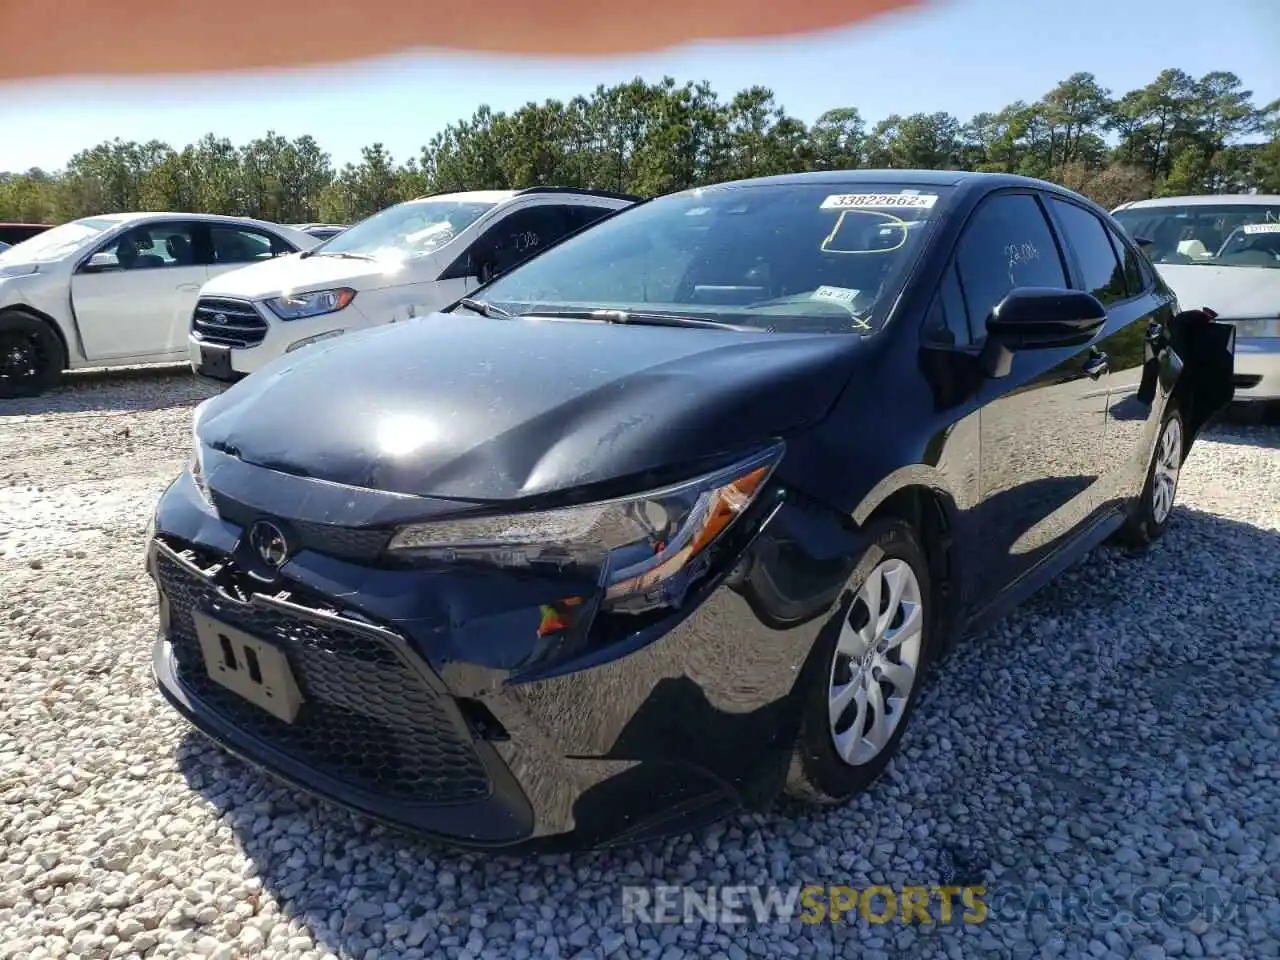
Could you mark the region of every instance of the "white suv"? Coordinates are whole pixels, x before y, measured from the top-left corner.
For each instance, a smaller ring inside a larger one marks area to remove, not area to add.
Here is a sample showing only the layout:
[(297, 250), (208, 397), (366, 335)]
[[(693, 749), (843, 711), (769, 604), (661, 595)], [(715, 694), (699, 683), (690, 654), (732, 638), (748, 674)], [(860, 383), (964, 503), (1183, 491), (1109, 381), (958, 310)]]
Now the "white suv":
[(569, 234), (634, 203), (639, 198), (621, 194), (562, 187), (537, 187), (513, 191), (476, 191), (437, 195), (400, 203), (371, 216), (307, 252), (223, 275), (203, 286), (191, 320), (189, 358), (196, 375), (231, 383), (287, 352), (352, 331), (430, 314), (452, 303)]

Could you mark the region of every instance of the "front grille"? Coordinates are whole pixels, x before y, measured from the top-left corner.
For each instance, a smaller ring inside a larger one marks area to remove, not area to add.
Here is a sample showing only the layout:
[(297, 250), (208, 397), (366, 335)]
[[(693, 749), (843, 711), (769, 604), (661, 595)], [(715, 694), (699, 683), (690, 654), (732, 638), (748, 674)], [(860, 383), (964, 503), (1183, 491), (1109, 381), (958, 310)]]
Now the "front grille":
[[(177, 675), (190, 696), (231, 724), (310, 767), (374, 798), (428, 806), (479, 800), (489, 795), (489, 779), (473, 744), (455, 724), (440, 696), (430, 687), (392, 633), (330, 610), (295, 590), (279, 597), (252, 596), (229, 560), (215, 561), (188, 550), (172, 553), (162, 547), (156, 555), (156, 573), (168, 606), (168, 629)], [(204, 664), (191, 613), (196, 608), (284, 650), (305, 700), (293, 724), (282, 721), (213, 681)], [(256, 602), (239, 602), (231, 597), (251, 598)]]
[(205, 298), (198, 300), (192, 316), (192, 330), (198, 339), (204, 342), (239, 347), (253, 346), (262, 342), (268, 330), (268, 324), (249, 301), (221, 298)]
[[(381, 556), (393, 532), (386, 529), (364, 529), (312, 522), (289, 520), (289, 526), (297, 533), (299, 548), (354, 562), (373, 562)], [(261, 512), (213, 489), (211, 495), (214, 506), (220, 517), (243, 528), (247, 528), (261, 516)]]

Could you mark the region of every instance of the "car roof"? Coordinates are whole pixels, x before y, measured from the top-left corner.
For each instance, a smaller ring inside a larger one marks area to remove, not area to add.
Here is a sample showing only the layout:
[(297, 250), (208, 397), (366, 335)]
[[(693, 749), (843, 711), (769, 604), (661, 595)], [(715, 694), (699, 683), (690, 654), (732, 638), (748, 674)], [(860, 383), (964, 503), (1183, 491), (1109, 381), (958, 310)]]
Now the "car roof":
[(1256, 194), (1217, 194), (1211, 195), (1172, 196), (1132, 201), (1122, 205), (1115, 210), (1158, 208), (1174, 206), (1241, 205), (1280, 204), (1280, 195)]
[(96, 215), (80, 218), (84, 220), (111, 220), (123, 223), (142, 222), (159, 219), (180, 219), (200, 222), (240, 224), (297, 232), (297, 228), (282, 224), (245, 217), (214, 214), (173, 211), (135, 211)]
[(420, 196), (408, 202), (421, 202), (438, 200), (500, 204), (525, 196), (552, 195), (568, 197), (588, 197), (599, 200), (628, 202), (632, 203), (642, 199), (635, 195), (616, 193), (588, 188), (582, 188), (545, 185), (518, 189), (461, 191)]
[(946, 186), (955, 186), (965, 183), (981, 183), (993, 186), (1004, 185), (1017, 185), (1065, 189), (1049, 182), (1012, 174), (928, 169), (846, 169), (783, 174), (725, 182), (724, 186), (749, 184), (772, 185), (822, 183), (855, 184), (859, 183)]
[(470, 202), (491, 203), (496, 204), (512, 199), (518, 192), (514, 190), (471, 190), (425, 195), (414, 198), (408, 202), (419, 202), (440, 200)]
[(732, 181), (708, 186), (709, 188), (781, 185), (831, 184), (847, 187), (865, 184), (882, 188), (887, 185), (908, 188), (931, 187), (954, 187), (958, 193), (982, 193), (1002, 187), (1022, 187), (1051, 192), (1089, 202), (1087, 198), (1069, 189), (1048, 181), (1013, 174), (948, 170), (913, 169), (852, 169), (783, 174)]

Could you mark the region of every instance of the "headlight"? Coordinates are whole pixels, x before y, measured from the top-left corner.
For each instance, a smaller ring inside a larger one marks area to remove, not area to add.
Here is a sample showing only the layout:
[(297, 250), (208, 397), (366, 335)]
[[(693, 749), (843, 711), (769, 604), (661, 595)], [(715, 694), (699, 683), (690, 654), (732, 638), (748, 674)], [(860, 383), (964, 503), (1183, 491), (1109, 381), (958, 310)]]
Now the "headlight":
[(325, 290), (288, 294), (266, 301), (267, 306), (282, 320), (292, 320), (308, 318), (336, 312), (346, 307), (356, 295), (356, 290), (344, 287)]
[(188, 468), (199, 491), (207, 503), (212, 504), (211, 498), (204, 472), (203, 446), (198, 438), (197, 429), (205, 407), (209, 401), (205, 400), (194, 408), (190, 438), (191, 446)]
[(721, 537), (757, 498), (781, 456), (781, 444), (765, 453), (688, 482), (629, 498), (545, 511), (428, 522), (401, 527), (387, 547), (393, 555), (448, 562), (476, 562), (508, 568), (597, 569), (605, 607), (636, 612), (679, 600), (686, 588), (705, 569), (708, 546)]

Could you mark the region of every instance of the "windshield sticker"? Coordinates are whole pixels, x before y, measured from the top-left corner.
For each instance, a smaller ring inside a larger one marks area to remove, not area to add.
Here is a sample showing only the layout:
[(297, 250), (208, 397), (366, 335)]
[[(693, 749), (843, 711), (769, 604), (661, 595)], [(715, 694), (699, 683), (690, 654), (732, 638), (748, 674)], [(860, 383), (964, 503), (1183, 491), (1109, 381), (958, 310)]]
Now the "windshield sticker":
[(1247, 224), (1242, 227), (1243, 233), (1247, 235), (1252, 235), (1276, 233), (1280, 233), (1280, 223), (1270, 222), (1271, 223)]
[(847, 305), (853, 303), (860, 294), (861, 290), (833, 286), (821, 285), (810, 294), (810, 299), (832, 301)]
[(900, 209), (904, 208), (927, 209), (933, 208), (937, 200), (937, 194), (902, 193), (898, 194), (840, 194), (827, 196), (821, 204), (821, 209), (847, 209), (851, 208), (872, 209)]

